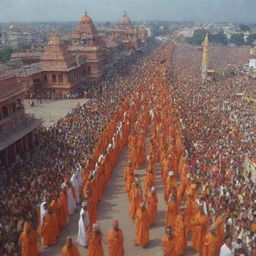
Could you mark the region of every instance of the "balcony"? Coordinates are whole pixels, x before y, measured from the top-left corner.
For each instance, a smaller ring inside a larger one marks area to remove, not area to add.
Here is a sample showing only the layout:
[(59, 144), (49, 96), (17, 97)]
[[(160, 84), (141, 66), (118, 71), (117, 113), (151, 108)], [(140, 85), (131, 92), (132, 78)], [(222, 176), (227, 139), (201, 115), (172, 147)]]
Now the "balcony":
[(4, 127), (9, 128), (11, 127), (22, 120), (23, 119), (24, 119), (25, 114), (23, 109), (21, 109), (1, 120), (0, 121), (0, 134), (4, 129), (5, 131)]
[[(34, 115), (30, 114), (26, 114), (26, 116), (23, 112), (23, 118), (18, 122), (13, 123), (10, 127), (2, 131), (0, 131), (0, 151), (4, 150), (6, 148), (20, 139), (29, 133), (37, 128), (42, 125), (42, 120), (36, 119), (35, 120)], [(11, 122), (14, 120), (12, 119), (9, 121)]]

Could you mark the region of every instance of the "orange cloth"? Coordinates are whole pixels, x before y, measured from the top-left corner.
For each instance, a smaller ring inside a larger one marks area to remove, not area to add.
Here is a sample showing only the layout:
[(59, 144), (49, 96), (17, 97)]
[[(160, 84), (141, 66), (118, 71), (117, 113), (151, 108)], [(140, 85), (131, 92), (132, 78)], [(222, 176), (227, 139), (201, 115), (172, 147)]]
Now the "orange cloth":
[(256, 232), (256, 223), (253, 223), (251, 226), (251, 230), (252, 232)]
[(148, 209), (150, 220), (150, 225), (154, 224), (154, 223), (156, 219), (157, 209), (157, 205), (158, 201), (157, 194), (155, 193), (150, 192), (148, 195)]
[(61, 229), (66, 225), (68, 217), (68, 203), (67, 194), (66, 196), (65, 192), (60, 192), (59, 202), (60, 208), (60, 225), (61, 225), (60, 227)]
[(121, 229), (115, 230), (116, 229), (111, 229), (109, 232), (108, 236), (108, 240), (109, 256), (124, 256), (123, 236)]
[(193, 205), (194, 203), (192, 199), (190, 198), (188, 198), (185, 205), (185, 210), (184, 215), (185, 213), (185, 219), (186, 233), (190, 232), (191, 230), (192, 232), (192, 225), (191, 225), (193, 213)]
[(30, 230), (28, 233), (28, 228), (26, 222), (25, 223), (24, 227), (23, 231), (24, 230), (21, 234), (19, 238), (19, 244), (21, 248), (21, 255), (24, 256), (37, 256), (39, 255), (38, 251), (37, 232), (33, 230)]
[(173, 190), (173, 186), (177, 185), (176, 184), (176, 180), (174, 176), (170, 177), (169, 175), (167, 179), (166, 177), (166, 180), (164, 190), (164, 198), (167, 203), (169, 196), (172, 192)]
[(56, 243), (57, 231), (57, 223), (56, 218), (53, 213), (49, 214), (49, 213), (45, 215), (43, 219), (43, 223), (41, 227), (41, 231), (40, 234), (42, 238), (42, 241), (43, 245), (47, 246), (49, 245), (53, 245)]
[(176, 241), (176, 251), (177, 255), (182, 255), (186, 246), (187, 237), (186, 236), (186, 228), (184, 218), (182, 215), (178, 215), (176, 218), (175, 227), (175, 233), (177, 238)]
[(207, 216), (201, 212), (198, 212), (192, 222), (193, 226), (194, 224), (193, 231), (192, 245), (196, 251), (202, 251), (203, 246), (206, 234), (209, 224), (209, 220)]
[(130, 215), (132, 218), (136, 217), (136, 213), (138, 208), (140, 204), (142, 199), (141, 196), (141, 192), (139, 188), (137, 187), (133, 187), (131, 192), (131, 196), (130, 211)]
[(175, 244), (176, 246), (176, 237), (177, 236), (173, 235), (170, 237), (169, 235), (165, 234), (162, 239), (162, 249), (164, 253), (164, 256), (177, 256), (176, 251)]
[(137, 218), (136, 231), (135, 243), (143, 247), (146, 246), (149, 240), (149, 220), (150, 222), (148, 211), (145, 207), (143, 210), (140, 208), (139, 208), (136, 215)]
[(210, 232), (206, 236), (203, 248), (203, 252), (202, 256), (217, 256), (219, 255), (218, 250), (218, 237)]
[(215, 222), (216, 230), (217, 228), (218, 240), (218, 245), (219, 251), (220, 249), (223, 244), (225, 235), (224, 228), (224, 221), (222, 217), (220, 216), (218, 216)]
[(89, 243), (88, 252), (87, 256), (104, 256), (102, 245), (102, 234), (101, 232), (97, 233), (92, 232), (91, 237), (90, 235)]
[(166, 214), (166, 226), (173, 228), (174, 228), (176, 218), (178, 213), (177, 202), (173, 200), (172, 199), (169, 203), (168, 201), (168, 206)]
[(61, 252), (62, 256), (81, 256), (81, 255), (76, 245), (74, 243), (71, 248), (68, 248), (67, 245), (64, 245), (62, 248)]

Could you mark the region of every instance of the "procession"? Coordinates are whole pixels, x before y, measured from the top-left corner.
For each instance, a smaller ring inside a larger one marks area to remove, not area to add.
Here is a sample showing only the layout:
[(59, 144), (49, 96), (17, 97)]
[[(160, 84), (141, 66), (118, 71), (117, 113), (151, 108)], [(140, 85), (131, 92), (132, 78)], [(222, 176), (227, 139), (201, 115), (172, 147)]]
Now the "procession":
[[(78, 107), (52, 127), (48, 129), (42, 128), (38, 133), (38, 143), (44, 153), (44, 159), (28, 162), (21, 162), (10, 167), (1, 182), (1, 209), (1, 255), (14, 255), (31, 256), (40, 255), (40, 251), (55, 245), (62, 231), (75, 211), (80, 211), (76, 241), (68, 236), (60, 254), (65, 256), (80, 255), (79, 246), (86, 248), (88, 256), (120, 256), (129, 255), (124, 251), (125, 231), (120, 228), (122, 221), (113, 218), (109, 234), (103, 234), (97, 221), (98, 217), (97, 206), (104, 195), (104, 190), (111, 178), (114, 166), (118, 163), (121, 152), (128, 147), (129, 156), (127, 164), (123, 171), (123, 189), (127, 194), (127, 199), (130, 205), (129, 215), (135, 226), (134, 246), (147, 248), (158, 213), (158, 199), (156, 183), (156, 175), (160, 175), (164, 189), (163, 194), (166, 211), (161, 240), (161, 249), (164, 256), (183, 255), (189, 238), (191, 240), (193, 249), (201, 255), (256, 255), (255, 238), (256, 224), (254, 194), (255, 182), (253, 173), (248, 173), (245, 163), (246, 156), (255, 162), (255, 120), (246, 109), (254, 107), (240, 100), (234, 100), (234, 94), (240, 92), (241, 87), (249, 92), (255, 88), (252, 80), (243, 78), (239, 75), (223, 84), (217, 84), (219, 91), (212, 85), (202, 88), (198, 95), (199, 80), (191, 78), (191, 73), (196, 74), (196, 70), (190, 73), (177, 52), (177, 46), (168, 43), (161, 46), (148, 58), (139, 63), (132, 72), (132, 76), (121, 77), (110, 86), (104, 86), (102, 95), (95, 93), (98, 100), (89, 105)], [(102, 236), (107, 236), (108, 255), (102, 249)], [(238, 107), (240, 111), (235, 115), (230, 116), (230, 111)], [(168, 71), (173, 68), (177, 75), (168, 76)], [(144, 174), (140, 169), (145, 166)], [(223, 105), (224, 100), (230, 103)]]

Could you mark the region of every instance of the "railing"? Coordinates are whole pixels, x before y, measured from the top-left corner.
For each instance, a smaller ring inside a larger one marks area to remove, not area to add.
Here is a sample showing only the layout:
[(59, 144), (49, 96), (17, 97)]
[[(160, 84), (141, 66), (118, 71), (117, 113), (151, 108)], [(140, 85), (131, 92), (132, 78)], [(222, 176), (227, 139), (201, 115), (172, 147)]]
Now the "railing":
[(24, 119), (25, 112), (24, 114), (24, 110), (19, 110), (14, 113), (1, 120), (0, 121), (0, 126), (4, 124), (5, 123), (13, 121), (16, 122), (22, 119), (23, 117)]

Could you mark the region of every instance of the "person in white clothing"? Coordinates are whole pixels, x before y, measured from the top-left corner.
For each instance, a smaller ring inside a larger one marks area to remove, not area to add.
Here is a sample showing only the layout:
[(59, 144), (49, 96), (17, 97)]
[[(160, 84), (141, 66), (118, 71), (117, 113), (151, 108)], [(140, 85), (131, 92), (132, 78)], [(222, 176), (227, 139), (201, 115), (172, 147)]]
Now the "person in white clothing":
[(46, 202), (45, 201), (41, 203), (40, 208), (40, 227), (42, 225), (43, 221), (43, 219), (44, 217), (47, 212), (47, 206), (48, 206)]
[(225, 243), (221, 246), (220, 255), (221, 256), (233, 256), (234, 254), (232, 247), (232, 238), (231, 236), (227, 236), (225, 239)]
[(74, 188), (76, 197), (76, 203), (80, 203), (80, 186), (77, 173), (75, 173), (77, 172), (73, 173), (73, 175), (72, 175), (70, 180)]
[(67, 193), (68, 197), (68, 209), (69, 215), (71, 215), (75, 212), (76, 208), (76, 199), (74, 198), (71, 184), (68, 184), (67, 188), (68, 187)]
[(87, 209), (87, 202), (83, 202), (82, 205), (82, 207), (80, 211), (80, 216), (78, 224), (78, 233), (77, 240), (78, 244), (79, 244), (87, 248), (87, 230), (89, 226), (89, 215)]

